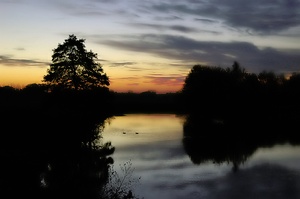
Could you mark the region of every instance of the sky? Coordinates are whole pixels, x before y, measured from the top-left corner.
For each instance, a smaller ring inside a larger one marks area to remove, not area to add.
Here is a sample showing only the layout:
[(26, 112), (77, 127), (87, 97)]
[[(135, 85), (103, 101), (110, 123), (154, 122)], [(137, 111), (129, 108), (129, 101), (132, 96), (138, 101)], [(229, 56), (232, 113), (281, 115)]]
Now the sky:
[(300, 72), (300, 0), (185, 0), (181, 1), (165, 0), (0, 0), (0, 86), (8, 85), (18, 87), (22, 87), (32, 83), (42, 83), (43, 76), (47, 73), (54, 49), (73, 33), (79, 39), (85, 39), (86, 49), (98, 54), (97, 62), (101, 64), (110, 81), (110, 89), (117, 92), (135, 92), (154, 91), (158, 93), (177, 92), (182, 88), (185, 79), (193, 66), (197, 64), (227, 68), (232, 66), (233, 62), (237, 61), (248, 73), (258, 73), (265, 71), (288, 75), (294, 72)]

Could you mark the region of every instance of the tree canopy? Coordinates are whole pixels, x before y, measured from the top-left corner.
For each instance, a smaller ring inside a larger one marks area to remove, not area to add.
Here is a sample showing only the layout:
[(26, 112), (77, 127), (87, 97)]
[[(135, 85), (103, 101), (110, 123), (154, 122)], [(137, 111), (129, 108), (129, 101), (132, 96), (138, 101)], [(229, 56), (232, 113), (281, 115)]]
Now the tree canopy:
[(63, 44), (58, 44), (58, 47), (53, 50), (52, 61), (48, 70), (47, 68), (47, 73), (44, 77), (43, 81), (53, 86), (57, 86), (68, 89), (80, 90), (84, 90), (96, 88), (109, 86), (110, 85), (108, 76), (104, 72), (101, 64), (96, 62), (97, 58), (97, 54), (91, 51), (87, 51), (84, 42), (86, 41), (83, 39), (77, 39), (76, 35), (71, 34), (69, 38), (65, 40)]

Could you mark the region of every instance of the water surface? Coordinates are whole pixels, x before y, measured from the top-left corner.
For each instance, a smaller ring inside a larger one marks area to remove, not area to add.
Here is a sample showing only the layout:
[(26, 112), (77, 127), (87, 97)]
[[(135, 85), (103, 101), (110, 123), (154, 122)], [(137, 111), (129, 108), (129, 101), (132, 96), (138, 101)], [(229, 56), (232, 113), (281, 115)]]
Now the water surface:
[(187, 154), (183, 144), (183, 125), (185, 121), (184, 117), (173, 114), (128, 114), (123, 116), (117, 116), (110, 120), (105, 126), (103, 133), (103, 137), (104, 141), (111, 141), (113, 146), (117, 147), (113, 155), (114, 162), (114, 168), (121, 174), (120, 166), (129, 161), (131, 162), (134, 169), (133, 177), (136, 178), (142, 177), (134, 187), (134, 193), (142, 198), (149, 199), (204, 198), (211, 199), (228, 198), (232, 199), (239, 198), (262, 198), (266, 199), (287, 198), (300, 198), (300, 147), (286, 143), (275, 144), (270, 147), (257, 148), (247, 159), (243, 164), (239, 165), (238, 171), (234, 172), (232, 162), (228, 161), (215, 163), (214, 159), (195, 164)]

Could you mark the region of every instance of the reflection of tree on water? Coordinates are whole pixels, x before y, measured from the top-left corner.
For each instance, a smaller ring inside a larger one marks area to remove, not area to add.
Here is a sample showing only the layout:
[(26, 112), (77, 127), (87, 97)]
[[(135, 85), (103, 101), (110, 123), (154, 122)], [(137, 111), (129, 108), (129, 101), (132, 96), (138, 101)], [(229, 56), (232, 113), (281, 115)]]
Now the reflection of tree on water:
[[(239, 124), (233, 125), (232, 121), (225, 122), (223, 121), (215, 120), (204, 117), (198, 115), (190, 114), (186, 118), (183, 128), (184, 132), (183, 145), (186, 152), (189, 156), (194, 164), (200, 164), (209, 161), (211, 161), (217, 164), (228, 163), (232, 163), (234, 171), (238, 170), (239, 166), (247, 161), (248, 158), (260, 147), (271, 147), (277, 144), (289, 143), (292, 144), (300, 144), (300, 139), (295, 136), (286, 132), (282, 133), (283, 134), (276, 133), (276, 126), (268, 129), (272, 133), (263, 134), (259, 130), (260, 128), (267, 129), (267, 127), (257, 126), (253, 122), (251, 129), (246, 126), (243, 129), (243, 124)], [(259, 131), (252, 131), (257, 128)]]
[[(44, 191), (47, 192), (47, 196), (52, 195), (54, 199), (58, 196), (81, 198), (101, 198), (100, 195), (101, 189), (108, 179), (109, 173), (109, 165), (113, 164), (113, 160), (110, 156), (115, 151), (110, 142), (99, 145), (96, 142), (101, 138), (98, 129), (104, 125), (101, 123), (97, 126), (89, 121), (78, 121), (79, 125), (75, 124), (70, 132), (75, 134), (78, 139), (71, 142), (77, 142), (78, 147), (64, 149), (63, 153), (51, 157), (48, 166), (41, 179), (44, 183)], [(85, 126), (85, 131), (82, 130)]]
[(1, 176), (0, 181), (0, 193), (9, 198), (23, 197), (52, 198), (101, 198), (100, 192), (103, 185), (107, 182), (109, 174), (109, 167), (114, 162), (110, 156), (114, 151), (114, 147), (109, 143), (96, 144), (100, 138), (105, 118), (94, 117), (84, 114), (68, 114), (64, 112), (47, 115), (46, 113), (37, 112), (35, 113), (25, 113), (19, 112), (10, 112), (1, 124), (1, 138), (2, 142), (0, 154), (1, 159), (0, 172)]
[(55, 198), (63, 196), (65, 197), (80, 198), (101, 198), (99, 194), (100, 194), (102, 188), (107, 181), (109, 175), (108, 171), (109, 165), (113, 163), (113, 159), (106, 156), (113, 152), (114, 148), (112, 148), (110, 144), (105, 144), (101, 149), (97, 149), (83, 148), (79, 151), (74, 154), (65, 155), (69, 157), (62, 156), (54, 158), (48, 163), (47, 167), (44, 171), (40, 177), (42, 187), (45, 192), (47, 197), (51, 196)]

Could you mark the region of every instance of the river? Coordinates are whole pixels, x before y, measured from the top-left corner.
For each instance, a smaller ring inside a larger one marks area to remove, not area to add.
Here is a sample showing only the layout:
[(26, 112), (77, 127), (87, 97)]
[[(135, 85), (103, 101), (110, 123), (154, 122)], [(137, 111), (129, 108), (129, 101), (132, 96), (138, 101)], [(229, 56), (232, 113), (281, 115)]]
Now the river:
[(212, 158), (208, 158), (195, 161), (183, 143), (184, 134), (183, 125), (185, 121), (185, 117), (172, 114), (127, 114), (122, 116), (116, 116), (110, 119), (106, 123), (102, 134), (104, 142), (110, 141), (116, 149), (112, 157), (114, 160), (114, 169), (122, 176), (122, 168), (129, 163), (133, 171), (131, 179), (138, 179), (133, 184), (133, 191), (139, 198), (152, 199), (180, 199), (184, 198), (223, 199), (251, 199), (255, 198), (274, 199), (280, 198), (291, 199), (300, 199), (300, 148), (297, 144), (281, 143), (256, 148), (249, 153), (238, 166), (238, 170), (235, 170), (233, 161), (229, 158), (225, 161), (217, 161)]

